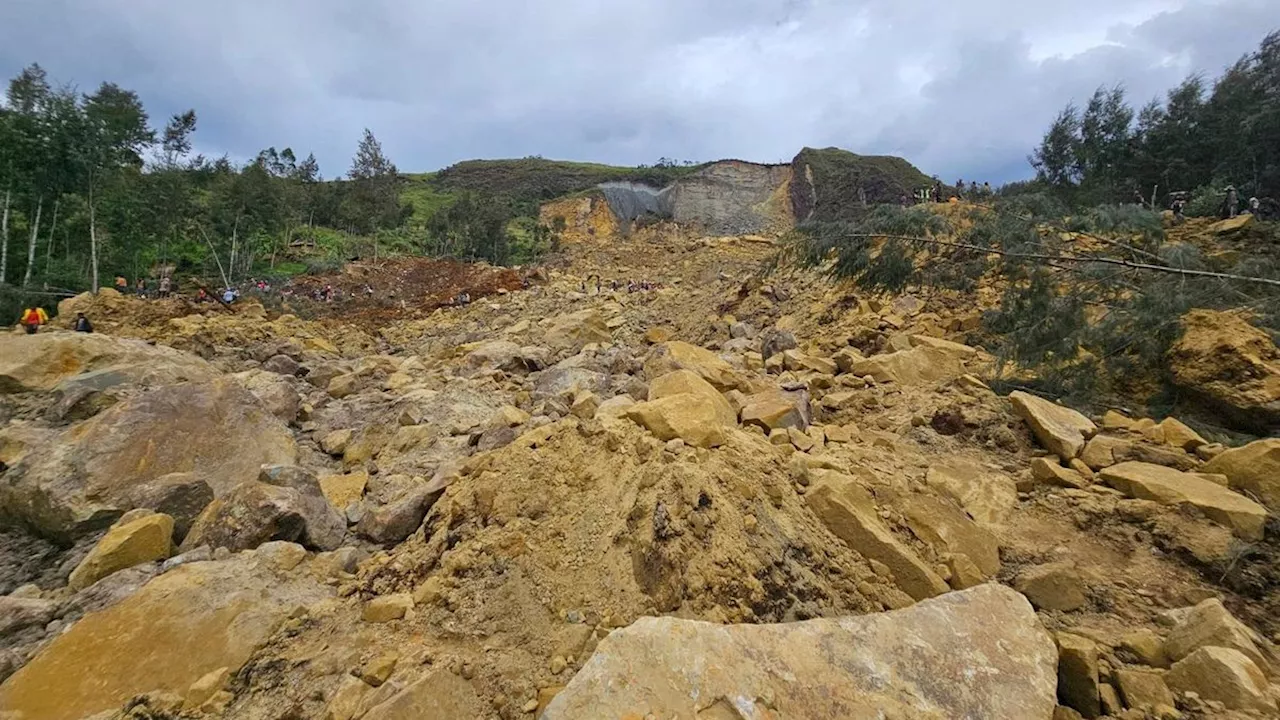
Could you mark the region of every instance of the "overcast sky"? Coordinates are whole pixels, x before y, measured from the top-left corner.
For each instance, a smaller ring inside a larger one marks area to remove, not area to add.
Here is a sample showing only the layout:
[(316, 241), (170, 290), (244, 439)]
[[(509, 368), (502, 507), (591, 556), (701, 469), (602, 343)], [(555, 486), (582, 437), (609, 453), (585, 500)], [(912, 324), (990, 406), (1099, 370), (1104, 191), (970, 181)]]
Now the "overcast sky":
[(139, 92), (158, 126), (172, 113), (194, 107), (200, 118), (196, 146), (206, 154), (247, 158), (268, 145), (315, 153), (327, 178), (346, 171), (362, 127), (371, 128), (404, 171), (433, 170), (463, 159), (528, 156), (634, 164), (665, 157), (698, 160), (732, 157), (765, 162), (788, 161), (804, 145), (904, 156), (929, 173), (998, 182), (1030, 175), (1025, 158), (1054, 114), (1069, 100), (1083, 101), (1099, 85), (1122, 82), (1141, 105), (1195, 70), (1214, 76), (1280, 25), (1280, 0), (915, 0), (323, 0), (0, 0), (0, 72), (7, 78), (38, 61), (56, 78), (89, 90), (105, 79)]

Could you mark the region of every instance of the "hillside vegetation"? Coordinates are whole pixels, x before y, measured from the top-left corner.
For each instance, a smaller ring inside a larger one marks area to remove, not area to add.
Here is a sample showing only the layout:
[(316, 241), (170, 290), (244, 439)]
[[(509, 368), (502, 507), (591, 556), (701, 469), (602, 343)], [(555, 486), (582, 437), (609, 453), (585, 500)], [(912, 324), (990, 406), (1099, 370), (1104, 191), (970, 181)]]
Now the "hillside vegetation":
[(824, 222), (848, 221), (864, 215), (868, 206), (885, 203), (896, 204), (904, 197), (911, 198), (917, 190), (932, 186), (934, 181), (907, 161), (898, 157), (860, 155), (837, 148), (814, 149), (805, 147), (796, 157), (793, 163), (794, 177), (791, 190), (793, 206), (797, 219)]

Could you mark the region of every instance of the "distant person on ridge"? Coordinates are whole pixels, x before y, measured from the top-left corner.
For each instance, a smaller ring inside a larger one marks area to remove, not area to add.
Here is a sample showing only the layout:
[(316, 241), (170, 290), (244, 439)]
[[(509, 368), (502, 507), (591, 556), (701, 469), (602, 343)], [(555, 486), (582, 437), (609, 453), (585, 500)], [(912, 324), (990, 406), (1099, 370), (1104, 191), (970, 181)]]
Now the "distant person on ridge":
[(167, 276), (163, 276), (159, 283), (159, 297), (166, 298), (169, 296), (171, 288), (171, 279)]
[(48, 317), (43, 308), (37, 306), (33, 308), (30, 307), (25, 309), (21, 318), (21, 323), (24, 327), (27, 334), (36, 334), (40, 326), (48, 322)]
[(961, 179), (957, 181), (956, 188), (956, 197), (962, 200), (964, 199), (965, 189), (965, 182)]
[(125, 277), (121, 275), (117, 275), (115, 279), (115, 289), (122, 294), (126, 293), (128, 289), (128, 283)]
[(140, 298), (145, 298), (147, 290), (146, 281), (142, 278), (138, 278), (135, 287), (136, 295)]
[(934, 202), (939, 203), (947, 202), (944, 196), (944, 189), (942, 183), (935, 176), (935, 184), (933, 192)]
[(74, 331), (81, 333), (93, 333), (93, 329), (92, 325), (83, 312), (78, 312), (76, 320), (74, 324)]
[(1233, 185), (1227, 187), (1226, 192), (1225, 210), (1226, 218), (1234, 218), (1238, 215), (1239, 201), (1238, 194), (1236, 189)]
[(1260, 213), (1260, 201), (1256, 196), (1252, 196), (1249, 201), (1249, 213), (1257, 217)]

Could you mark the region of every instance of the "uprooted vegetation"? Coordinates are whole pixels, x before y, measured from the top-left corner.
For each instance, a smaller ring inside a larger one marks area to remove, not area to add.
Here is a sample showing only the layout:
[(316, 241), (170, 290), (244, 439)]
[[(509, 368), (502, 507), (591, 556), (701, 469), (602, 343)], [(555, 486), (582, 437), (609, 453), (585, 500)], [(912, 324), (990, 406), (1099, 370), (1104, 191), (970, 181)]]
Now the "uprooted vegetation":
[[(1182, 318), (1193, 308), (1234, 311), (1266, 330), (1280, 328), (1280, 268), (1254, 233), (1252, 218), (1213, 226), (1201, 220), (1167, 230), (1161, 216), (1132, 206), (1110, 206), (1068, 215), (1063, 207), (1035, 195), (1004, 201), (995, 207), (953, 206), (881, 207), (861, 221), (849, 223), (807, 223), (794, 233), (785, 256), (867, 289), (960, 294), (984, 293), (997, 298), (969, 339), (993, 352), (1001, 362), (997, 380), (1036, 385), (1081, 403), (1127, 397), (1168, 409), (1176, 399), (1176, 374), (1171, 375), (1165, 359), (1183, 332)], [(1254, 238), (1248, 252), (1226, 251), (1221, 239), (1241, 235)]]

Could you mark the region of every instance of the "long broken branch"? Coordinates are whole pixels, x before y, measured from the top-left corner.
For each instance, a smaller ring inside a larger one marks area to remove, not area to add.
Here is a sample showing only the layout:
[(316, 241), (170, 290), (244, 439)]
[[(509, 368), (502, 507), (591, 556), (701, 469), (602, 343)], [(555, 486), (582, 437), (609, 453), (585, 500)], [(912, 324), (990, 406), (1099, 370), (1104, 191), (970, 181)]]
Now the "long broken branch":
[(1049, 263), (1064, 262), (1085, 264), (1094, 263), (1125, 267), (1131, 269), (1165, 273), (1191, 277), (1204, 277), (1280, 287), (1280, 280), (1259, 277), (1173, 267), (1105, 257), (1087, 257), (1067, 255), (1049, 255), (1011, 252), (964, 243), (953, 242), (918, 236), (897, 235), (880, 233), (854, 233), (842, 235), (846, 238), (881, 239), (893, 239), (972, 251), (984, 254), (1029, 260), (1044, 261)]

